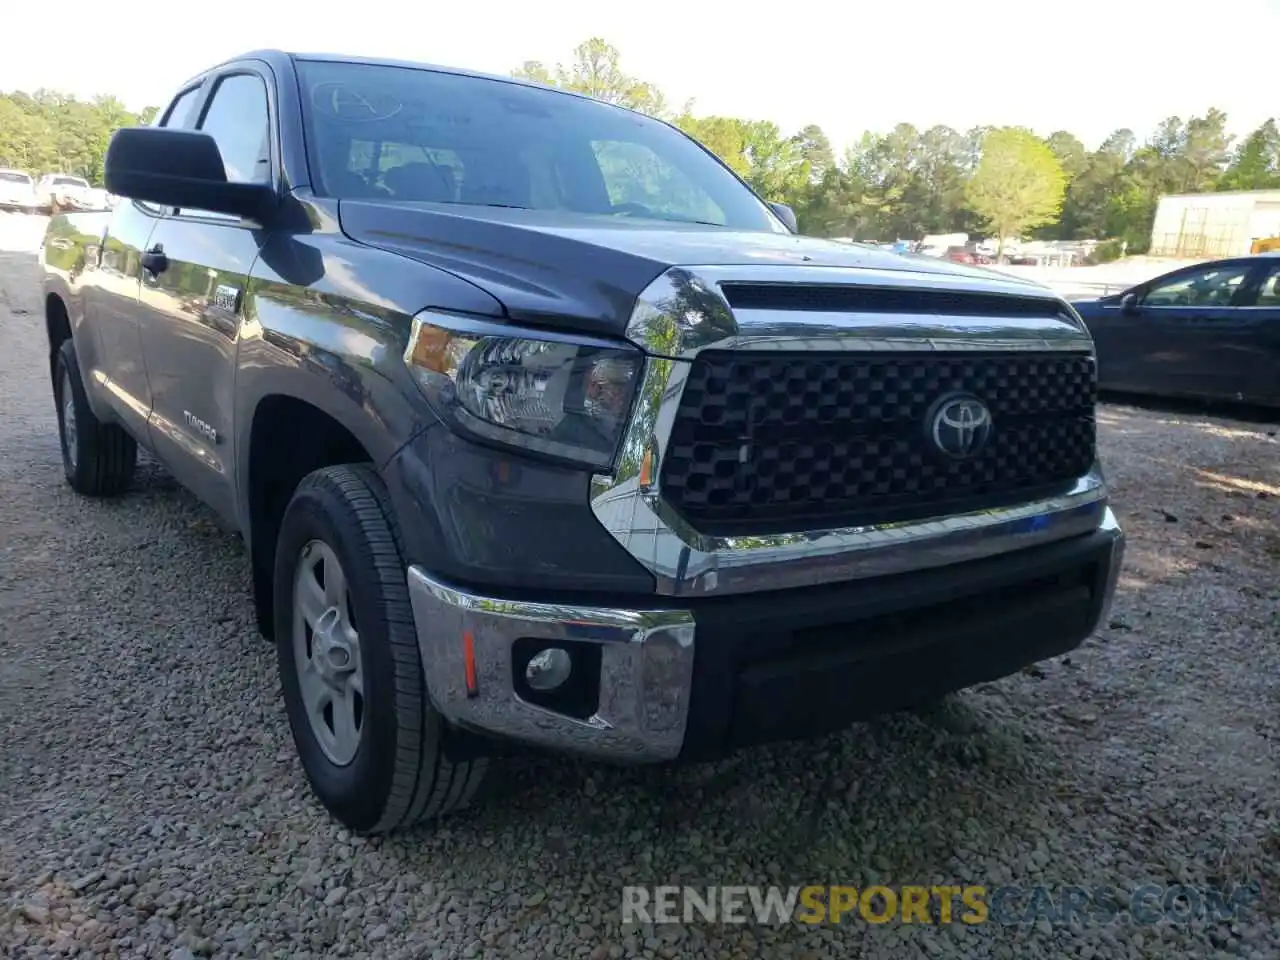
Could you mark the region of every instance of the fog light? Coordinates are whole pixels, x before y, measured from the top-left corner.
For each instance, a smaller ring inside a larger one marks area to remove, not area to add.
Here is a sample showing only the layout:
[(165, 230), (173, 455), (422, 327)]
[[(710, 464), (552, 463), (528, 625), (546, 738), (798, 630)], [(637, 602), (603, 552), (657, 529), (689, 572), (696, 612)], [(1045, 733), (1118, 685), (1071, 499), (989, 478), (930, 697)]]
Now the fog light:
[(540, 651), (530, 659), (525, 671), (525, 678), (531, 689), (542, 692), (554, 690), (562, 685), (569, 679), (572, 669), (572, 662), (568, 652), (560, 648), (547, 648)]

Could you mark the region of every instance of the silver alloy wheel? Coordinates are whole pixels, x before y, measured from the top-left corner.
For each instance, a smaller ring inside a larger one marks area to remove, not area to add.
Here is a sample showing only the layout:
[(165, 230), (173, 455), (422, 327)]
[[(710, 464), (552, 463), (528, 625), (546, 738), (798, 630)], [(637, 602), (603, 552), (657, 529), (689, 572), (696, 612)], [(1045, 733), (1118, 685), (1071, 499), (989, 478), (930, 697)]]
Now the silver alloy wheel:
[(78, 454), (77, 447), (77, 425), (75, 413), (74, 396), (69, 372), (64, 374), (61, 390), (63, 438), (64, 450), (68, 464), (72, 472), (76, 471)]
[(312, 540), (302, 548), (293, 589), (293, 645), (301, 698), (312, 731), (325, 755), (336, 765), (345, 766), (353, 760), (359, 746), (365, 715), (362, 667), (358, 635), (345, 574), (333, 550), (321, 540)]

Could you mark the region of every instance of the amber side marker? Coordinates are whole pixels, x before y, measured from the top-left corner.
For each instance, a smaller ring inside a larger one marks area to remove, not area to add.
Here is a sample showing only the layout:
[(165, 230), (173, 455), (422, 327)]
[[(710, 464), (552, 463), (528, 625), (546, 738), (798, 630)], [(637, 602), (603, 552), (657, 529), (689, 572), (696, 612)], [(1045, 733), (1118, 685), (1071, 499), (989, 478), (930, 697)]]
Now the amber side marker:
[(645, 451), (642, 460), (639, 473), (639, 484), (642, 489), (646, 489), (651, 486), (652, 476), (652, 450), (650, 449)]
[(475, 654), (474, 637), (472, 632), (468, 630), (463, 632), (465, 682), (467, 695), (470, 698), (478, 696), (478, 687)]

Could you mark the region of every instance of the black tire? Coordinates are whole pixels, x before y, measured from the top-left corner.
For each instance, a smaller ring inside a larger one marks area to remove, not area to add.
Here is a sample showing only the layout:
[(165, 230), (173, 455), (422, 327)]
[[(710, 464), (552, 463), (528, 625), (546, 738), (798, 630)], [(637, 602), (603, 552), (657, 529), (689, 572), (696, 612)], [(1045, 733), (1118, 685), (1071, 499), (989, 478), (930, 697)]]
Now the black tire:
[[(385, 485), (370, 466), (341, 465), (315, 470), (301, 481), (284, 513), (274, 564), (274, 621), (280, 677), (294, 741), (310, 786), (327, 810), (346, 827), (364, 835), (390, 832), (461, 809), (477, 796), (488, 769), (487, 757), (451, 763), (442, 748), (445, 724), (428, 699), (408, 591), (406, 566), (399, 547)], [(317, 539), (333, 551), (345, 574), (352, 612), (358, 626), (364, 705), (359, 744), (351, 761), (339, 767), (321, 747), (304, 709), (293, 644), (294, 584), (304, 546)]]
[[(66, 480), (75, 491), (88, 496), (105, 497), (119, 494), (127, 488), (135, 471), (137, 460), (137, 444), (133, 437), (117, 424), (103, 422), (95, 416), (87, 399), (72, 340), (66, 339), (58, 350), (54, 371), (54, 393), (57, 411), (60, 445)], [(74, 419), (73, 437), (68, 436), (67, 410), (69, 390), (70, 406)]]

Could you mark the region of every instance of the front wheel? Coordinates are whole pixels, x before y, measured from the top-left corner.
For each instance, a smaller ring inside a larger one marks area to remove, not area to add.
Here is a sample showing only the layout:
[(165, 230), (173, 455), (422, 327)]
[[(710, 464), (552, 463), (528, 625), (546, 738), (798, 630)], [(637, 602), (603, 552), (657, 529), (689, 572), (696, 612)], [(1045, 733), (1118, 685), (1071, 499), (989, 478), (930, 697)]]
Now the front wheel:
[(462, 808), (474, 798), (487, 771), (487, 759), (450, 762), (443, 751), (444, 723), (428, 699), (407, 585), (406, 568), (398, 546), (385, 487), (370, 466), (343, 465), (320, 469), (303, 478), (286, 509), (277, 545), (274, 578), (275, 637), (285, 703), (295, 744), (312, 789), (331, 814), (352, 830), (367, 834), (388, 832)]

